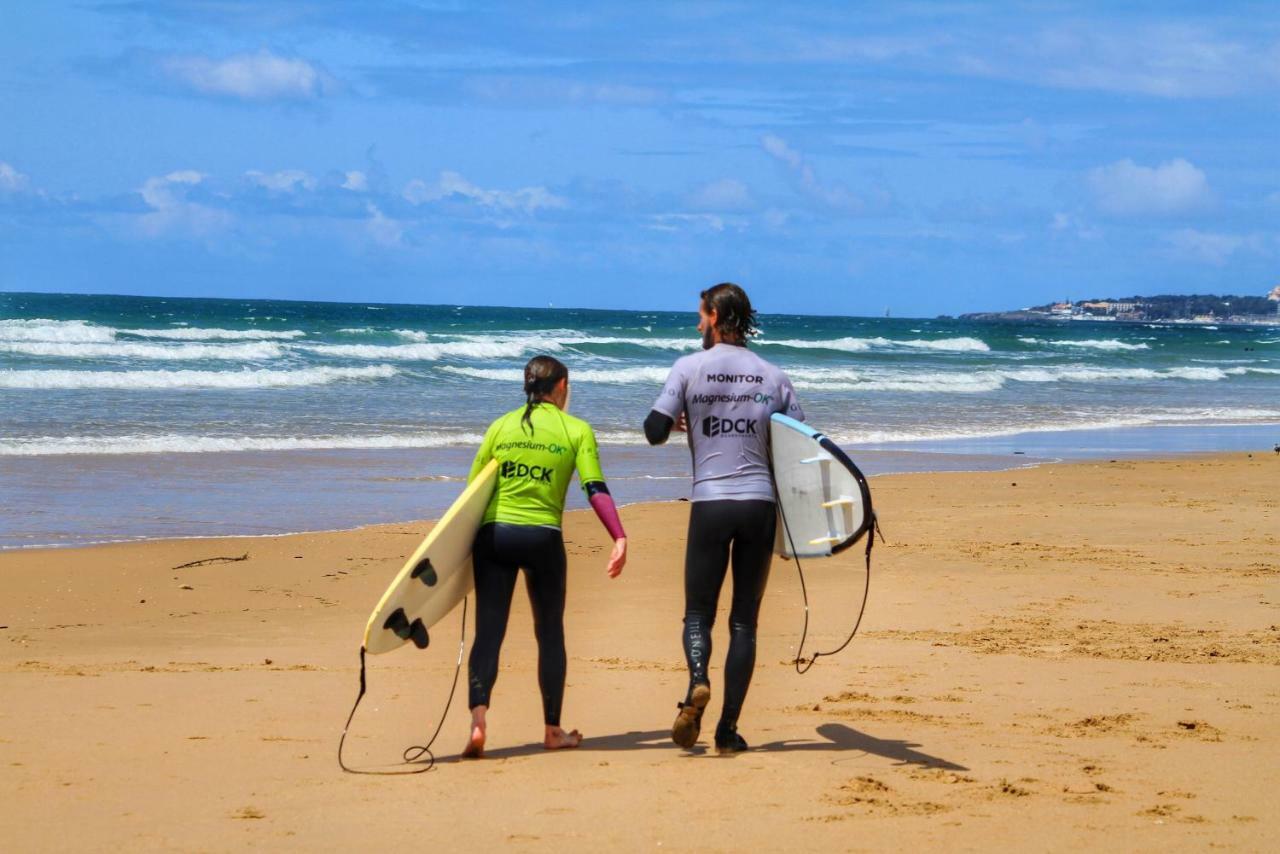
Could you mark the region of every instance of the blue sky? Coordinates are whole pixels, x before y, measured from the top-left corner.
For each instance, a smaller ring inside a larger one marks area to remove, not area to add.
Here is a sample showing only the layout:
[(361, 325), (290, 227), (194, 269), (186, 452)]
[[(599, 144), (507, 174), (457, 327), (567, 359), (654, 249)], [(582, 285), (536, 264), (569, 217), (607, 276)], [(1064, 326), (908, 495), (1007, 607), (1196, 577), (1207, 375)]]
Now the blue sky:
[(909, 316), (1017, 307), (1059, 299), (1169, 292), (1264, 293), (1280, 281), (1280, 8), (1273, 3), (671, 3), (529, 4), (418, 2), (84, 0), (0, 7), (0, 290), (20, 290), (453, 303), (685, 309), (698, 289), (727, 278), (744, 284), (765, 311)]

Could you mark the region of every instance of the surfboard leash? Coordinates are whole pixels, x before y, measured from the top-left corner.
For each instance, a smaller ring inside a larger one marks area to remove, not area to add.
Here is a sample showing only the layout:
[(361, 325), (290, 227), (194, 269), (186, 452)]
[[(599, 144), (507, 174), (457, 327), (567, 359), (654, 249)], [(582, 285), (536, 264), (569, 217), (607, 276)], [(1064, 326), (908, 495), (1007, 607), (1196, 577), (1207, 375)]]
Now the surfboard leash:
[(785, 519), (785, 515), (779, 502), (779, 511), (796, 565), (801, 587), (804, 606), (804, 619), (801, 637), (793, 663), (798, 674), (802, 675), (808, 672), (820, 657), (836, 655), (845, 649), (855, 637), (860, 627), (868, 600), (871, 569), (871, 555), (875, 536), (879, 531), (878, 521), (873, 511), (871, 515), (871, 526), (869, 530), (865, 556), (864, 592), (858, 614), (850, 633), (837, 648), (827, 651), (816, 651), (806, 660), (802, 654), (809, 626), (809, 604), (807, 594), (807, 588), (800, 559), (796, 552), (795, 546)]
[(402, 763), (406, 765), (415, 764), (424, 754), (430, 758), (425, 766), (405, 771), (371, 771), (351, 768), (343, 761), (343, 749), (350, 725), (367, 689), (366, 670), (366, 648), (362, 645), (359, 652), (360, 666), (358, 694), (344, 726), (338, 746), (338, 763), (344, 772), (354, 774), (393, 776), (402, 776), (423, 773), (432, 769), (435, 765), (436, 759), (431, 749), (442, 729), (456, 692), (465, 646), (467, 610), (468, 597), (464, 596), (458, 656), (450, 692), (444, 710), (432, 735), (425, 745), (415, 745), (405, 748), (402, 754)]
[[(834, 655), (844, 650), (858, 633), (868, 600), (871, 569), (871, 555), (875, 537), (878, 532), (884, 540), (875, 511), (870, 511), (871, 523), (867, 535), (867, 544), (865, 552), (865, 571), (864, 592), (858, 614), (851, 631), (841, 645), (831, 651), (817, 651), (807, 660), (802, 656), (809, 626), (809, 602), (807, 594), (807, 587), (800, 558), (785, 515), (775, 476), (772, 484), (777, 508), (792, 555), (795, 562), (802, 593), (803, 607), (803, 623), (801, 637), (793, 663), (797, 673), (802, 675), (808, 672), (820, 657)], [(772, 448), (769, 452), (770, 469), (773, 470)]]

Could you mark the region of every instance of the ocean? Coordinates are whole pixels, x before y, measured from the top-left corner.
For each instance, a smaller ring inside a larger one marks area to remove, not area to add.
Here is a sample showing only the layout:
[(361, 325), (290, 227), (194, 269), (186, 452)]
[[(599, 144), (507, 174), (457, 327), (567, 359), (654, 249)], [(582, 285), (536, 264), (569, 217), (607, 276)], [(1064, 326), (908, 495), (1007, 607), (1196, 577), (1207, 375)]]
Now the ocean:
[[(655, 312), (0, 293), (0, 549), (162, 537), (268, 534), (437, 517), (458, 490), (478, 441), (491, 418), (522, 403), (521, 366), (536, 353), (554, 354), (571, 368), (573, 412), (594, 424), (613, 493), (623, 503), (687, 496), (689, 454), (678, 439), (661, 448), (648, 448), (639, 429), (673, 360), (700, 347), (695, 312)], [(1280, 327), (833, 317), (764, 314), (753, 348), (790, 373), (810, 422), (845, 446), (869, 474), (897, 471), (1009, 468), (1053, 459), (1218, 450), (1270, 450), (1280, 438)]]

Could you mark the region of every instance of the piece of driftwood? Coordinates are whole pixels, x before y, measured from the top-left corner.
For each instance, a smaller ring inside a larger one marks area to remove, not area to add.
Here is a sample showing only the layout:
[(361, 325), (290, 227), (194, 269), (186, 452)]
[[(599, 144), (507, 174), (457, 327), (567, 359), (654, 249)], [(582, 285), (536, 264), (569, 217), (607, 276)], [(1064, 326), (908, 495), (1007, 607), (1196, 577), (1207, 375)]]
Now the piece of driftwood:
[(216, 563), (237, 562), (247, 560), (249, 555), (246, 553), (238, 557), (226, 556), (215, 557), (193, 561), (188, 563), (173, 567), (174, 570), (196, 567)]

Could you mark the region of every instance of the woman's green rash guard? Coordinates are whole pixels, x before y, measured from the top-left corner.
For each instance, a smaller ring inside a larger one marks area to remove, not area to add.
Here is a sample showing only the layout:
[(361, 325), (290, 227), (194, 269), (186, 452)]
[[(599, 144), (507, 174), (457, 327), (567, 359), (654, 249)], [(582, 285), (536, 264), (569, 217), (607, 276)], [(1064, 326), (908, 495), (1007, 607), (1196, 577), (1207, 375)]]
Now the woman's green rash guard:
[(468, 480), (473, 480), (489, 461), (496, 458), (499, 462), (497, 487), (484, 516), (483, 523), (495, 522), (560, 528), (568, 486), (576, 468), (581, 484), (604, 481), (596, 440), (589, 424), (562, 411), (553, 404), (542, 402), (534, 406), (531, 416), (533, 431), (523, 422), (524, 406), (500, 416), (489, 427), (474, 460)]

